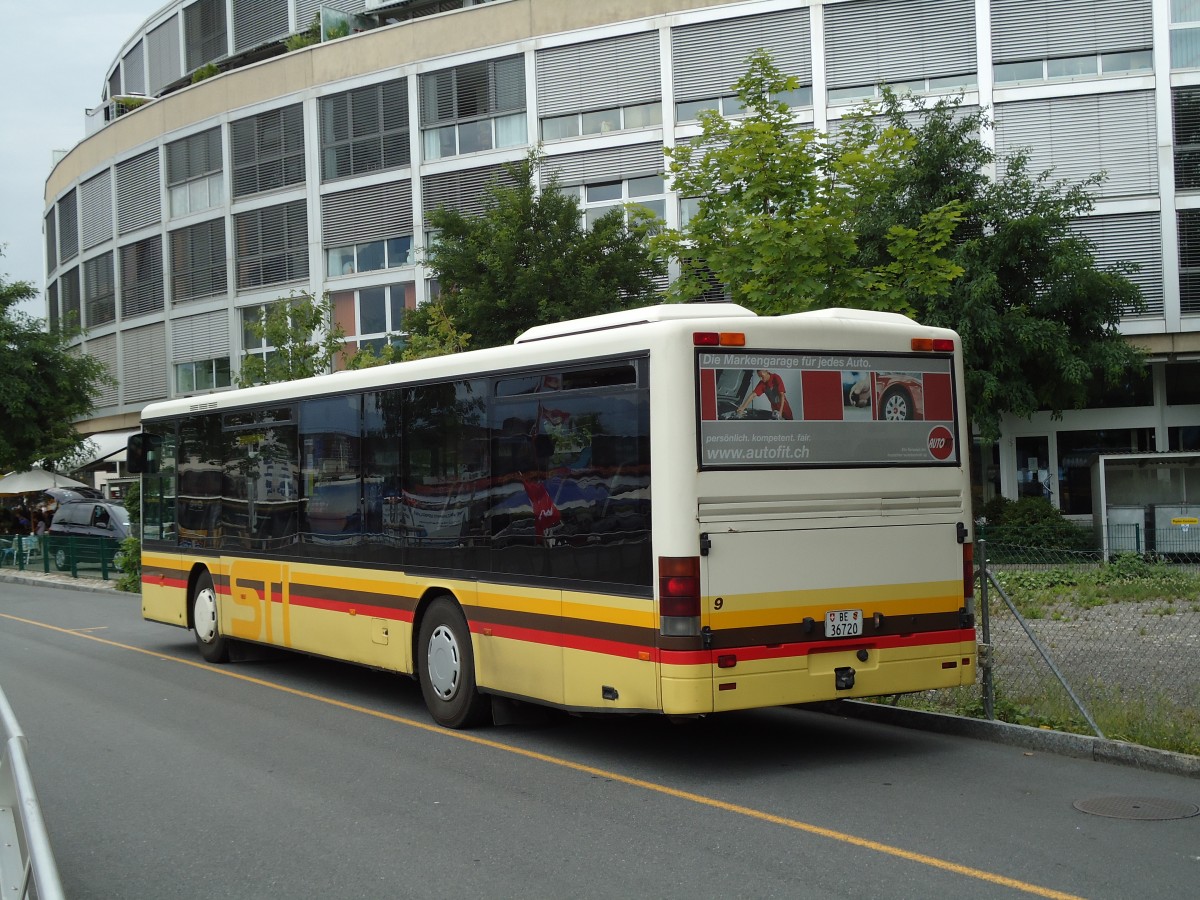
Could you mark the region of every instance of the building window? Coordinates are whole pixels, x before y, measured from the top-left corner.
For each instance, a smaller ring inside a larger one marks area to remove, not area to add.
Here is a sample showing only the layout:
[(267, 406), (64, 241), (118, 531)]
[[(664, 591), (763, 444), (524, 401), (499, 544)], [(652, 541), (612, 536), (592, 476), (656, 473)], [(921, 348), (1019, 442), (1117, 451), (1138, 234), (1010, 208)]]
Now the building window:
[(231, 363), (227, 356), (213, 359), (180, 363), (175, 364), (176, 395), (181, 395), (231, 387)]
[(177, 217), (215, 207), (223, 203), (222, 149), (220, 128), (216, 128), (166, 145), (167, 177), (171, 216)]
[(410, 165), (410, 152), (407, 82), (404, 78), (323, 98), (320, 102), (322, 178), (328, 180)]
[(642, 207), (660, 219), (664, 219), (666, 210), (665, 183), (663, 175), (652, 175), (629, 179), (578, 186), (560, 187), (560, 192), (579, 197), (584, 227), (590, 230), (598, 219), (616, 209), (625, 209), (628, 217), (630, 205)]
[(329, 277), (386, 269), (413, 264), (412, 235), (334, 247), (326, 249), (327, 272)]
[(1180, 305), (1182, 314), (1200, 314), (1200, 209), (1180, 210), (1177, 214), (1179, 250), (1180, 280)]
[(1166, 365), (1165, 374), (1166, 402), (1168, 406), (1193, 405), (1200, 405), (1200, 362), (1180, 362)]
[(233, 175), (233, 197), (239, 197), (302, 183), (305, 179), (303, 125), (302, 107), (300, 103), (233, 122), (230, 127)]
[(1172, 89), (1173, 144), (1176, 190), (1187, 190), (1200, 188), (1200, 86), (1176, 88)]
[[(959, 75), (924, 78), (890, 83), (886, 86), (900, 94), (912, 93), (918, 95), (945, 93), (956, 93), (977, 88), (976, 74), (972, 72)], [(831, 104), (844, 104), (877, 99), (882, 96), (879, 84), (872, 84), (829, 89), (827, 98)]]
[(227, 288), (226, 254), (224, 220), (218, 219), (170, 232), (172, 301), (176, 303), (224, 294)]
[(1150, 49), (1145, 50), (1032, 60), (996, 64), (994, 68), (994, 79), (997, 86), (1104, 76), (1124, 76), (1153, 72), (1153, 55)]
[(623, 130), (654, 127), (662, 124), (662, 102), (655, 102), (544, 118), (541, 122), (543, 140), (557, 140), (585, 135), (600, 134)]
[(289, 203), (238, 214), (234, 217), (237, 248), (237, 286), (239, 290), (249, 289), (303, 279), (308, 277), (308, 239), (305, 200), (298, 200)]
[(369, 347), (377, 352), (388, 344), (403, 344), (404, 318), (406, 311), (416, 308), (415, 284), (410, 282), (332, 293), (334, 323), (341, 326), (346, 336), (346, 354)]
[(1172, 69), (1196, 68), (1200, 66), (1200, 3), (1195, 0), (1171, 0), (1170, 49)]
[(98, 257), (88, 260), (83, 264), (86, 317), (86, 324), (89, 328), (113, 322), (116, 318), (116, 294), (113, 252), (107, 252)]
[(500, 148), (525, 145), (527, 138), (524, 57), (517, 56), (499, 60), (468, 64), (421, 76), (421, 118), (424, 158), (431, 160)]

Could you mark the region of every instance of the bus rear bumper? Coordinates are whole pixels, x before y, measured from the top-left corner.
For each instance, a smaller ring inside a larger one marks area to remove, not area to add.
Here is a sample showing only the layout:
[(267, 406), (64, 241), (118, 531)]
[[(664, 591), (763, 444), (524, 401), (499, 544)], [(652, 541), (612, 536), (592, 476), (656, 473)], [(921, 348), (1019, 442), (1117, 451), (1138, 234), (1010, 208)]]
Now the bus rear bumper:
[(876, 648), (861, 647), (764, 658), (744, 658), (742, 653), (726, 653), (723, 667), (716, 664), (672, 666), (664, 659), (662, 685), (663, 712), (673, 716), (903, 693), (973, 684), (976, 678), (976, 641), (969, 639), (904, 647)]

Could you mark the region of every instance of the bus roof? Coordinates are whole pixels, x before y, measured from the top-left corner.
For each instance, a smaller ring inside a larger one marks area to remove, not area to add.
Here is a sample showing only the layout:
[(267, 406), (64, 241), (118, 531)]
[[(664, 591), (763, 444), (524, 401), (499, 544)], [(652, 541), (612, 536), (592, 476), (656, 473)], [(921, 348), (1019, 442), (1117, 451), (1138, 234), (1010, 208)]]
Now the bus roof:
[(514, 343), (518, 344), (547, 339), (664, 321), (699, 318), (711, 319), (722, 318), (756, 317), (757, 313), (732, 303), (676, 303), (603, 314), (567, 321), (536, 326), (525, 331), (515, 339)]

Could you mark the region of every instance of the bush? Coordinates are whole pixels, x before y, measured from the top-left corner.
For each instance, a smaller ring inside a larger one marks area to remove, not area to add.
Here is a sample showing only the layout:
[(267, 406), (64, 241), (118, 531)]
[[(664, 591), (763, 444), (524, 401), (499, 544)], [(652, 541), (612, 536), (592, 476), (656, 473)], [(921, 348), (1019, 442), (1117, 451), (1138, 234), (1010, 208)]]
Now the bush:
[(132, 535), (121, 542), (119, 554), (115, 561), (121, 574), (116, 583), (116, 590), (134, 593), (141, 593), (141, 566), (140, 541), (138, 537)]
[(980, 519), (985, 521), (979, 535), (990, 542), (1031, 546), (1047, 550), (1093, 550), (1097, 547), (1093, 530), (1089, 527), (1079, 526), (1068, 520), (1047, 500), (1041, 497), (1024, 497), (1015, 502), (999, 496), (987, 502), (980, 510)]

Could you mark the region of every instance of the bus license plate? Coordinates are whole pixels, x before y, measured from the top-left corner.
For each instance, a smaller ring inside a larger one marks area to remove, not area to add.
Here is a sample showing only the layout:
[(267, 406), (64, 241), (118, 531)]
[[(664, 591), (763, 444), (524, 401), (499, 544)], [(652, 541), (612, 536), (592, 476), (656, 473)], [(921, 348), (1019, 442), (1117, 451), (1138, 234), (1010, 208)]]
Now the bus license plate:
[(863, 622), (861, 609), (847, 609), (843, 610), (830, 610), (825, 613), (825, 637), (834, 638), (861, 636), (863, 632)]

